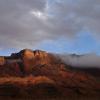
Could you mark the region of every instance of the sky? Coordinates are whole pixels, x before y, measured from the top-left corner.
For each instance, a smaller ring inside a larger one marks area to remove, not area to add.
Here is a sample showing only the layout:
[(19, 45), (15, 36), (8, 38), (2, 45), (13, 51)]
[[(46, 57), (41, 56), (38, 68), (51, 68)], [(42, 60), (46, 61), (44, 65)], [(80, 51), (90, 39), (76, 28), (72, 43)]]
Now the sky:
[(13, 52), (17, 52), (21, 50), (26, 48), (33, 49), (39, 49), (44, 50), (49, 52), (60, 53), (73, 53), (80, 54), (95, 53), (100, 56), (100, 0), (0, 0), (0, 55), (9, 55)]

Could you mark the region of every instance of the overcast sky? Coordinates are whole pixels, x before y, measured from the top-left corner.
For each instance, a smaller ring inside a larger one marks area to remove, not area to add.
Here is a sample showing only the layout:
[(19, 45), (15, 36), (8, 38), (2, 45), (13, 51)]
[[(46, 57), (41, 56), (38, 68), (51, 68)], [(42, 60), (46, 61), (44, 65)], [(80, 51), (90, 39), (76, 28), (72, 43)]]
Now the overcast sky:
[(100, 0), (0, 0), (0, 55), (5, 55), (18, 50), (25, 48), (36, 49), (41, 49), (46, 50), (52, 52), (57, 52), (62, 53), (66, 52), (71, 53), (79, 53), (77, 54), (96, 52), (94, 53), (100, 54)]

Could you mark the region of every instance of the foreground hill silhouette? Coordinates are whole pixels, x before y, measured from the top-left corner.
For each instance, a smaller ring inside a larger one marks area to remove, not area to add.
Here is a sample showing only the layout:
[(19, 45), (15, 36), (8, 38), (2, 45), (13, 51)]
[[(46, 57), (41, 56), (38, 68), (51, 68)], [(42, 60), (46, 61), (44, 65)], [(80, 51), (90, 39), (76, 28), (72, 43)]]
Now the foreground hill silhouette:
[(64, 63), (61, 58), (58, 57), (53, 54), (45, 52), (46, 51), (37, 50), (33, 51), (28, 49), (24, 49), (18, 53), (14, 53), (7, 57), (4, 56), (0, 57), (0, 97), (3, 98), (47, 98), (62, 98), (66, 100), (65, 98), (69, 98), (73, 100), (80, 98), (89, 98), (93, 98), (90, 100), (97, 98), (97, 100), (99, 100), (100, 98), (100, 83), (99, 79), (98, 79), (89, 73), (88, 74), (88, 70), (86, 74), (84, 71), (83, 71), (72, 69), (72, 66), (70, 66)]

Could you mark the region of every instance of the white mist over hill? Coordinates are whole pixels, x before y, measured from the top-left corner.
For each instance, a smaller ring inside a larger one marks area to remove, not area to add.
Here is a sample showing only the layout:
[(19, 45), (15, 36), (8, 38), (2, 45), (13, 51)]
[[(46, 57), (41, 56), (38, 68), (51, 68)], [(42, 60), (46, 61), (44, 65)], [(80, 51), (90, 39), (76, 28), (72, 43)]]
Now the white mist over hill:
[(59, 54), (58, 56), (67, 64), (75, 67), (100, 67), (100, 56), (99, 56), (94, 53), (90, 53), (92, 54), (78, 55), (74, 54), (70, 55), (71, 54), (61, 54), (63, 55)]

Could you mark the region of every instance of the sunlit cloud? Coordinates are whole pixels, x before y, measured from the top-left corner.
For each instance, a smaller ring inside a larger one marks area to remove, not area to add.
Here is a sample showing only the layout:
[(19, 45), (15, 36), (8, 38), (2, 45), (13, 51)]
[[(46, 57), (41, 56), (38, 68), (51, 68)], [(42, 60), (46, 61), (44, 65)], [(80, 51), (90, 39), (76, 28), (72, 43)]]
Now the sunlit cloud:
[(43, 13), (39, 11), (32, 11), (29, 13), (40, 19), (45, 20), (47, 19), (47, 16)]

